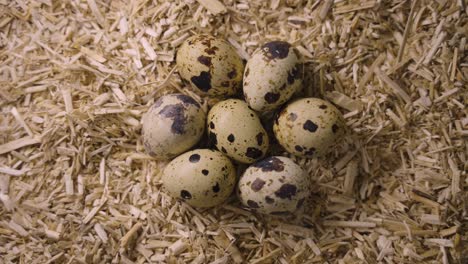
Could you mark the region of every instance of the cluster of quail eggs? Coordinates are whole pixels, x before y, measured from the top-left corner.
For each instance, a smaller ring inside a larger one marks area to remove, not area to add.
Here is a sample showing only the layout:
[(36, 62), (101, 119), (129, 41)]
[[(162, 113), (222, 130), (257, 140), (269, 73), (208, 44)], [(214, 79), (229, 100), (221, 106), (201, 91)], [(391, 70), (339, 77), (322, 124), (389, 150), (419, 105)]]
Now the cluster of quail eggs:
[[(301, 90), (304, 72), (298, 51), (288, 43), (283, 41), (268, 42), (259, 48), (245, 64), (234, 48), (225, 40), (206, 35), (196, 35), (186, 40), (177, 52), (176, 62), (180, 76), (199, 94), (223, 99), (216, 104), (206, 113), (197, 101), (185, 94), (171, 94), (160, 97), (145, 114), (142, 121), (143, 144), (149, 154), (159, 160), (171, 160), (162, 173), (162, 183), (168, 194), (195, 207), (211, 207), (223, 203), (237, 186), (237, 196), (244, 206), (256, 212), (279, 215), (292, 213), (302, 207), (308, 196), (311, 184), (308, 173), (290, 158), (281, 156), (268, 156), (271, 140), (261, 118), (271, 113), (276, 113), (273, 123), (273, 134), (279, 144), (288, 152), (298, 157), (312, 158), (325, 155), (344, 135), (344, 119), (339, 110), (329, 102), (316, 98), (290, 99)], [(236, 165), (249, 163), (238, 180)], [(196, 148), (202, 138), (206, 138), (211, 148)], [(229, 97), (239, 97), (240, 90), (243, 90), (243, 100)]]

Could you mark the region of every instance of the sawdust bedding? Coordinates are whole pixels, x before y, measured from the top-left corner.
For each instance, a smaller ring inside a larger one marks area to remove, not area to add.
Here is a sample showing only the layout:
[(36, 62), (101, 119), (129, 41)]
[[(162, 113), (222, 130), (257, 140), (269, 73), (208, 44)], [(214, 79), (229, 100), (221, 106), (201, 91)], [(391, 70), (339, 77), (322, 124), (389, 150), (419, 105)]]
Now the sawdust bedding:
[[(468, 263), (467, 192), (468, 118), (466, 109), (468, 72), (467, 40), (468, 32), (466, 0), (409, 1), (282, 0), (260, 1), (234, 0), (118, 1), (84, 0), (0, 0), (0, 263), (412, 263)], [(200, 97), (184, 87), (174, 66), (174, 54), (184, 39), (201, 31), (225, 37), (246, 60), (263, 41), (275, 39), (288, 40), (296, 46), (307, 65), (305, 94), (327, 98), (343, 110), (349, 129), (348, 139), (324, 160), (297, 160), (308, 171), (315, 182), (309, 206), (297, 216), (284, 219), (257, 215), (241, 208), (233, 196), (224, 206), (207, 210), (196, 210), (167, 196), (161, 189), (160, 172), (166, 163), (154, 161), (144, 153), (140, 137), (141, 117), (151, 103), (162, 94), (178, 91), (191, 95), (207, 107), (215, 101)]]

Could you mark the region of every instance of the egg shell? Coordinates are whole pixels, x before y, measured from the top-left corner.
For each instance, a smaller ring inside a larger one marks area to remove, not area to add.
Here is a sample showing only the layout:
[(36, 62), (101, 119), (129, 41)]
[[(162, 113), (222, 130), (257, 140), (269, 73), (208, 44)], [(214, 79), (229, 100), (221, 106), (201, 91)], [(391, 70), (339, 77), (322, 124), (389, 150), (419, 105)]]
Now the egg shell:
[(269, 111), (275, 109), (289, 100), (295, 92), (301, 89), (303, 76), (303, 66), (300, 62), (298, 52), (289, 43), (282, 41), (273, 41), (265, 44), (253, 54), (247, 63), (244, 71), (243, 90), (245, 99), (251, 108), (257, 111), (262, 112)]
[(301, 208), (309, 194), (310, 184), (310, 179), (304, 170), (297, 164), (289, 158), (278, 156), (272, 156), (264, 159), (255, 163), (248, 167), (241, 177), (238, 184), (238, 196), (243, 205), (258, 212), (267, 214), (278, 215), (286, 215), (294, 212)]
[(228, 96), (236, 94), (240, 89), (242, 82), (242, 75), (244, 68), (244, 64), (241, 58), (233, 47), (226, 41), (222, 39), (207, 35), (196, 35), (186, 39), (177, 52), (176, 63), (181, 77), (197, 90), (206, 95), (215, 96)]
[(242, 163), (251, 163), (264, 157), (269, 147), (269, 139), (267, 133), (263, 127), (259, 118), (255, 112), (251, 109), (248, 106), (244, 101), (236, 99), (230, 99), (220, 102), (213, 106), (209, 112), (207, 120), (208, 128), (208, 135), (211, 142), (216, 148), (235, 160)]
[(199, 103), (195, 101), (192, 97), (182, 94), (170, 94), (161, 97), (154, 103), (142, 119), (142, 126), (143, 142), (146, 152), (155, 158), (163, 160), (172, 158), (192, 148), (200, 139), (204, 132), (206, 119), (206, 114), (202, 109)]
[(288, 152), (297, 156), (310, 158), (323, 156), (332, 150), (333, 146), (342, 138), (345, 132), (345, 124), (344, 119), (341, 113), (335, 106), (328, 102), (317, 98), (304, 98), (293, 102), (285, 107), (279, 114), (276, 119), (273, 128), (274, 134), (278, 141)]
[(184, 153), (170, 162), (163, 171), (162, 182), (165, 189), (171, 196), (182, 200), (195, 207), (212, 207), (220, 204), (228, 198), (234, 189), (236, 180), (236, 169), (230, 160), (219, 151), (207, 149), (198, 149)]

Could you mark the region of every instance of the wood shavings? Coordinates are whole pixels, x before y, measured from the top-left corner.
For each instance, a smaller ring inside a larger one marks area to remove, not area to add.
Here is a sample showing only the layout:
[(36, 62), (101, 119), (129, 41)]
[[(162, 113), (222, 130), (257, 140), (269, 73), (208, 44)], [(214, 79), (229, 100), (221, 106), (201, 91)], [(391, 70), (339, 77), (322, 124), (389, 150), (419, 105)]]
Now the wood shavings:
[(411, 25), (413, 20), (413, 16), (415, 11), (415, 8), (418, 3), (418, 0), (413, 0), (415, 1), (412, 1), (411, 9), (409, 14), (407, 20), (403, 36), (403, 39), (399, 48), (397, 58), (397, 62), (399, 62), (401, 61), (408, 37), (409, 34), (411, 29)]
[(424, 64), (427, 65), (430, 63), (438, 49), (441, 44), (444, 40), (447, 34), (446, 32), (441, 32), (432, 44), (431, 47), (423, 61)]
[(227, 10), (224, 4), (221, 2), (217, 0), (197, 0), (198, 2), (211, 12), (211, 13), (216, 15), (221, 13), (225, 13)]
[(180, 239), (168, 247), (168, 250), (169, 254), (176, 256), (180, 254), (185, 251), (188, 247), (188, 243), (182, 239)]
[(319, 14), (319, 19), (323, 21), (326, 17), (328, 13), (334, 2), (334, 0), (326, 0), (323, 4)]
[(0, 154), (8, 153), (8, 152), (28, 146), (40, 143), (40, 138), (36, 137), (26, 137), (22, 138), (0, 145)]
[(372, 8), (376, 5), (376, 1), (368, 1), (366, 2), (360, 3), (360, 5), (353, 5), (355, 4), (346, 5), (338, 7), (334, 10), (334, 15), (336, 15), (351, 12), (367, 9)]
[(24, 175), (27, 171), (28, 170), (18, 170), (7, 167), (0, 167), (0, 173), (1, 173), (13, 176), (20, 176)]
[(400, 87), (396, 82), (391, 79), (384, 73), (378, 68), (375, 68), (374, 71), (380, 79), (393, 89), (395, 93), (401, 97), (406, 103), (411, 103), (411, 99), (407, 92)]
[(376, 227), (376, 224), (371, 222), (353, 221), (325, 221), (322, 223), (326, 226), (346, 227), (357, 228), (371, 228)]
[[(0, 6), (7, 11), (0, 19), (0, 109), (0, 260), (9, 263), (98, 263), (372, 263), (378, 260), (383, 263), (459, 263), (467, 254), (463, 242), (468, 239), (464, 231), (465, 216), (468, 120), (466, 116), (467, 58), (467, 9), (464, 1), (373, 1), (300, 1), (296, 0), (246, 1), (195, 0), (153, 1), (67, 1), (58, 5), (49, 0), (30, 2), (0, 0)], [(189, 37), (199, 33), (212, 34), (226, 39), (246, 61), (263, 42), (279, 39), (291, 41), (308, 67), (306, 94), (323, 97), (341, 107), (350, 136), (329, 155), (320, 159), (297, 159), (313, 180), (310, 202), (299, 214), (282, 218), (259, 215), (240, 206), (234, 196), (221, 207), (199, 210), (169, 197), (161, 187), (160, 174), (166, 163), (145, 154), (141, 138), (141, 117), (160, 95), (176, 92), (186, 93), (209, 109), (210, 99), (196, 94), (180, 80), (175, 63), (177, 48)]]
[(231, 256), (235, 263), (243, 263), (244, 261), (242, 255), (237, 247), (230, 241), (229, 240), (224, 232), (220, 232), (220, 234), (214, 238), (217, 243), (229, 252), (230, 252)]
[(23, 127), (30, 137), (34, 137), (34, 134), (29, 127), (25, 122), (23, 118), (20, 114), (16, 108), (17, 107), (13, 107), (11, 110), (12, 115), (13, 115), (19, 124)]
[(335, 92), (330, 92), (325, 95), (327, 99), (331, 101), (335, 104), (346, 109), (350, 111), (358, 111), (362, 109), (362, 106), (360, 102), (352, 99), (345, 95), (341, 93), (334, 91)]

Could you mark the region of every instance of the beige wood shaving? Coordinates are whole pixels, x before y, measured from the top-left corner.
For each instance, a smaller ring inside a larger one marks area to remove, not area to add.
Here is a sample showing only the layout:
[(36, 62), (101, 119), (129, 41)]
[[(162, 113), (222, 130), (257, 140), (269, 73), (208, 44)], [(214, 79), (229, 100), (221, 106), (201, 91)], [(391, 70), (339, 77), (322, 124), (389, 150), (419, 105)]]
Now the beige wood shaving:
[(198, 2), (211, 12), (211, 13), (217, 15), (215, 14), (225, 13), (227, 10), (223, 3), (217, 0), (197, 0)]

